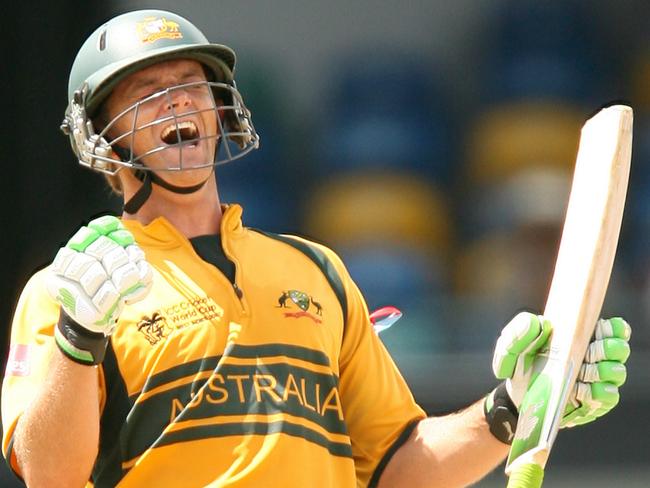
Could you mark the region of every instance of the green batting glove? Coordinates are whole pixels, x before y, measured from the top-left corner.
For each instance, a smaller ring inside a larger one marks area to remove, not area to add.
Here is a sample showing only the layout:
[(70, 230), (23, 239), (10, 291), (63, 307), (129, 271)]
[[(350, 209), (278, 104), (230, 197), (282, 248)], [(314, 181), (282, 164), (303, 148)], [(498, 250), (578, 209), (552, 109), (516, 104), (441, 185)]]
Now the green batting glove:
[(506, 380), (506, 386), (511, 399), (518, 409), (532, 379), (534, 361), (537, 355), (543, 353), (547, 345), (552, 329), (550, 322), (542, 317), (526, 312), (520, 312), (503, 329), (496, 345), (492, 364), (493, 372), (497, 378)]
[(120, 313), (124, 305), (144, 298), (151, 286), (153, 273), (145, 258), (144, 252), (137, 246), (132, 235), (115, 216), (103, 216), (82, 227), (57, 254), (50, 268), (46, 284), (49, 293), (61, 306), (60, 318), (55, 333), (55, 340), (62, 352), (71, 359), (82, 364), (98, 364), (103, 358), (109, 336), (113, 333)]
[(512, 319), (504, 328), (497, 342), (493, 358), (492, 368), (497, 378), (506, 380), (488, 395), (484, 402), (484, 413), (491, 432), (498, 439), (507, 444), (512, 443), (517, 424), (519, 407), (532, 379), (533, 371), (533, 364), (536, 356), (542, 352), (547, 343), (551, 333), (551, 326), (549, 321), (530, 313), (521, 312)]
[[(491, 429), (499, 439), (509, 443), (512, 439), (519, 407), (535, 373), (533, 366), (536, 356), (546, 354), (548, 350), (548, 342), (552, 329), (550, 322), (543, 317), (522, 311), (505, 326), (497, 342), (493, 359), (493, 371), (496, 377), (506, 381), (485, 398), (485, 414)], [(619, 401), (618, 388), (625, 382), (626, 376), (625, 362), (630, 352), (628, 343), (631, 333), (630, 325), (619, 317), (607, 320), (599, 320), (572, 393), (569, 397), (560, 427), (570, 427), (590, 422), (610, 411)]]
[(589, 346), (586, 355), (571, 396), (569, 398), (560, 427), (572, 427), (590, 422), (605, 414), (615, 407), (619, 401), (619, 387), (624, 384), (627, 375), (625, 364), (630, 354), (629, 340), (631, 335), (631, 329), (628, 323), (620, 317), (598, 321), (592, 341)]

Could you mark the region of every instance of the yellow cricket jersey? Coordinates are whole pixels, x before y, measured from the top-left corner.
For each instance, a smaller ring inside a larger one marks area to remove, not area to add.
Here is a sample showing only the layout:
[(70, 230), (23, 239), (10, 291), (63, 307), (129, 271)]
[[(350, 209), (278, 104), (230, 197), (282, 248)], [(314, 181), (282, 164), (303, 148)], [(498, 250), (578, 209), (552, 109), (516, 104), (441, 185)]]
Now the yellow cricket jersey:
[[(124, 309), (102, 365), (97, 369), (102, 405), (100, 447), (92, 481), (96, 487), (286, 487), (362, 487), (374, 485), (391, 454), (407, 438), (416, 421), (425, 416), (369, 323), (367, 305), (339, 259), (331, 250), (303, 239), (269, 235), (242, 226), (240, 206), (227, 206), (221, 225), (221, 239), (225, 255), (235, 264), (235, 283), (196, 254), (190, 242), (162, 217), (145, 226), (133, 221), (124, 221), (155, 271), (152, 292), (143, 300)], [(17, 420), (30, 401), (43, 378), (54, 344), (53, 331), (60, 309), (44, 289), (44, 270), (35, 274), (22, 292), (13, 321), (10, 354), (2, 391), (3, 452), (17, 471), (10, 442)]]

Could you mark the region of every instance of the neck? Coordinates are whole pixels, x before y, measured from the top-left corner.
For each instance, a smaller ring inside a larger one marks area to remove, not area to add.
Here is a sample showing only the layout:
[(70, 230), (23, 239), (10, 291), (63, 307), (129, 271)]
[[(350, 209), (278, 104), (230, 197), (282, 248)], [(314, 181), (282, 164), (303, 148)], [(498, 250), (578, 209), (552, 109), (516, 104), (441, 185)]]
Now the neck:
[[(163, 217), (167, 220), (180, 232), (188, 238), (208, 234), (214, 234), (219, 233), (222, 214), (214, 173), (213, 172), (208, 181), (196, 192), (188, 194), (178, 194), (165, 189), (156, 184), (152, 185), (152, 193), (145, 203), (135, 215), (123, 213), (123, 219), (137, 220), (145, 226), (158, 217)], [(138, 183), (130, 182), (124, 186), (124, 200), (128, 201), (139, 188), (140, 182), (132, 178)]]

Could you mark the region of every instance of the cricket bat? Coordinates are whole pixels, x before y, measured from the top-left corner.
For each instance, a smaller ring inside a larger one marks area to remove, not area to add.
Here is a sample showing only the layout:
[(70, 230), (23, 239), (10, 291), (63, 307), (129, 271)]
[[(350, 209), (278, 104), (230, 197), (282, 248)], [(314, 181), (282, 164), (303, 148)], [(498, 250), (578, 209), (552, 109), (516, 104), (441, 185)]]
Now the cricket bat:
[(573, 387), (602, 307), (611, 273), (621, 224), (629, 174), (631, 155), (633, 112), (630, 107), (623, 105), (612, 105), (601, 110), (586, 122), (582, 128), (572, 186), (556, 264), (544, 313), (553, 326), (548, 355), (540, 358), (535, 366), (539, 374), (531, 384), (521, 404), (518, 424), (505, 471), (509, 476), (508, 488), (539, 488), (542, 484), (544, 469), (557, 433), (569, 394)]

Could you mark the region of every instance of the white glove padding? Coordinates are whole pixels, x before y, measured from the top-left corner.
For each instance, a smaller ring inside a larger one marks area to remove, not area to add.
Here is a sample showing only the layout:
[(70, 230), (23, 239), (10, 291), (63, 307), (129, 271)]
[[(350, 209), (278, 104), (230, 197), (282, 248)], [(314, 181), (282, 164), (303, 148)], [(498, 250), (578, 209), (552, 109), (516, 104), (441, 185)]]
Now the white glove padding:
[[(617, 404), (619, 399), (618, 388), (625, 382), (626, 374), (625, 362), (630, 354), (629, 341), (632, 329), (621, 317), (605, 320), (599, 320), (572, 393), (569, 397), (561, 424), (562, 428), (589, 422), (608, 412)], [(506, 388), (513, 403), (518, 409), (531, 382), (533, 371), (533, 363), (536, 355), (547, 353), (552, 324), (542, 317), (530, 313), (522, 312), (516, 316), (503, 330), (497, 342), (493, 360), (493, 371), (497, 378), (506, 379)]]
[(492, 364), (493, 372), (498, 379), (507, 379), (506, 386), (509, 394), (513, 402), (518, 409), (526, 392), (531, 380), (534, 359), (546, 345), (551, 333), (551, 323), (542, 317), (526, 312), (520, 312), (503, 329), (496, 345)]
[(51, 296), (60, 303), (67, 314), (80, 325), (89, 331), (103, 334), (107, 337), (113, 332), (124, 303), (131, 303), (144, 298), (151, 288), (153, 274), (150, 266), (145, 259), (144, 253), (137, 245), (132, 235), (115, 216), (103, 216), (90, 222), (87, 227), (82, 227), (57, 254), (50, 268), (50, 274), (47, 280), (47, 289)]

